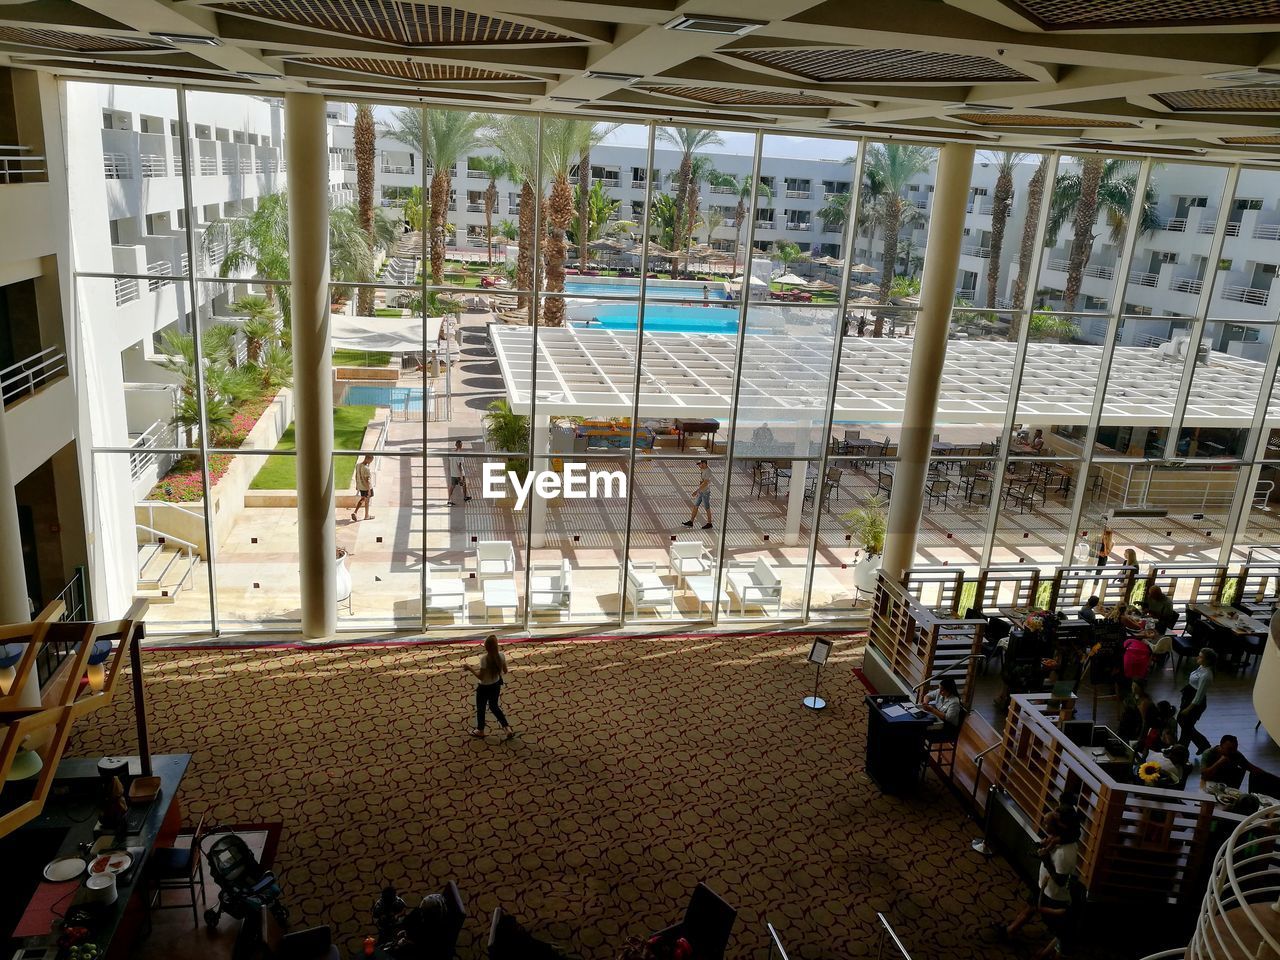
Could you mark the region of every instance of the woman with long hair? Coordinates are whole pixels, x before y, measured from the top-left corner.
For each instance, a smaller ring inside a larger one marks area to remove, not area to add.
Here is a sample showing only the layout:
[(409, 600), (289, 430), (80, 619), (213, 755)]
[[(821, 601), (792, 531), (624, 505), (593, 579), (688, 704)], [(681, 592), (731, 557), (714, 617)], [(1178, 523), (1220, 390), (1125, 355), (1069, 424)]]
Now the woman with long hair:
[(471, 735), (475, 737), (485, 737), (486, 712), (491, 710), (508, 739), (515, 735), (498, 703), (504, 675), (508, 672), (507, 660), (500, 650), (497, 635), (491, 634), (484, 640), (484, 651), (478, 666), (464, 663), (463, 668), (477, 678), (475, 695), (476, 715), (476, 726)]
[(1184, 746), (1194, 743), (1198, 754), (1203, 754), (1211, 745), (1210, 740), (1195, 726), (1207, 708), (1207, 694), (1213, 682), (1217, 656), (1215, 651), (1207, 647), (1199, 651), (1195, 668), (1189, 676), (1187, 685), (1182, 688), (1178, 724), (1180, 732), (1178, 742)]

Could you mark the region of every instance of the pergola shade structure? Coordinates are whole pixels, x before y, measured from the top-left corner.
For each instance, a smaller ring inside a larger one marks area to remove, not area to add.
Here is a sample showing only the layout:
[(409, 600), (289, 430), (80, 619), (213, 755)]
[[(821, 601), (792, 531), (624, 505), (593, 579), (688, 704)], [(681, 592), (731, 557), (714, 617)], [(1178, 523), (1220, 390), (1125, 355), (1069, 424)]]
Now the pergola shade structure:
[[(632, 413), (636, 338), (634, 332), (571, 327), (538, 329), (537, 404), (531, 404), (530, 362), (533, 334), (529, 327), (490, 327), (509, 402), (517, 413), (556, 416), (624, 417)], [(657, 332), (644, 334), (639, 418), (728, 418), (731, 406), (736, 336)], [(738, 416), (749, 421), (820, 423), (824, 416), (835, 337), (746, 333)], [(1020, 424), (1088, 425), (1104, 347), (1034, 342), (1029, 344), (1015, 417)], [(840, 364), (833, 420), (866, 423), (899, 423), (908, 382), (913, 342), (907, 338), (861, 338), (847, 341)], [(1004, 422), (1017, 348), (1013, 342), (956, 340), (949, 343), (937, 416), (939, 424), (994, 424)], [(1175, 411), (1183, 358), (1163, 359), (1151, 348), (1116, 346), (1100, 423), (1110, 426), (1146, 426), (1169, 423)], [(1216, 353), (1195, 368), (1196, 385), (1181, 422), (1188, 427), (1249, 428), (1265, 370), (1261, 362)], [(1270, 403), (1267, 422), (1280, 422), (1280, 402)]]

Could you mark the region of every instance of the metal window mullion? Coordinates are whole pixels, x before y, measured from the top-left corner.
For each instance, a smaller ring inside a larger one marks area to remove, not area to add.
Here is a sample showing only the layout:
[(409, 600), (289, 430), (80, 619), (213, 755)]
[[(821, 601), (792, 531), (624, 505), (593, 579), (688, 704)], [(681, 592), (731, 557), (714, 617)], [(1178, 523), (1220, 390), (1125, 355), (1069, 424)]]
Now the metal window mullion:
[(850, 210), (846, 225), (844, 252), (846, 260), (839, 286), (833, 356), (831, 362), (822, 434), (822, 444), (819, 457), (814, 504), (802, 592), (800, 615), (803, 621), (809, 621), (813, 579), (816, 571), (816, 558), (822, 515), (821, 504), (825, 497), (825, 478), (832, 439), (835, 403), (838, 392), (843, 347), (846, 331), (847, 299), (851, 274), (850, 268), (854, 265), (853, 247), (856, 239), (858, 208), (867, 147), (866, 141), (863, 137), (858, 143), (853, 173), (853, 188), (850, 198)]
[[(421, 632), (425, 634), (428, 628), (426, 595), (427, 589), (427, 483), (429, 458), (428, 447), (428, 418), (426, 414), (426, 392), (424, 378), (421, 436), (422, 451), (420, 459), (422, 481), (421, 508), (422, 519), (420, 577), (420, 620)], [(426, 351), (426, 327), (428, 276), (427, 262), (429, 247), (428, 229), (420, 229), (420, 243), (419, 250), (422, 267), (420, 281), (416, 286), (421, 299), (422, 321), (422, 357), (425, 365)], [(420, 186), (422, 201), (420, 205), (420, 218), (429, 200), (429, 183), (426, 173), (427, 165), (423, 161), (419, 166)], [(447, 460), (449, 451), (446, 445), (442, 457), (447, 495), (452, 496)], [(419, 106), (419, 130), (426, 130), (426, 108)], [(452, 369), (447, 369), (446, 376), (452, 377)], [(426, 222), (419, 224), (423, 228), (427, 226)], [(451, 418), (451, 404), (449, 412)]]
[(726, 441), (725, 469), (721, 492), (722, 502), (717, 542), (716, 567), (712, 595), (712, 624), (719, 624), (720, 593), (723, 577), (727, 539), (726, 527), (730, 495), (734, 445), (736, 440), (737, 410), (740, 394), (750, 295), (750, 270), (753, 253), (763, 142), (763, 131), (757, 128), (753, 160), (750, 205), (750, 220), (746, 233), (746, 255), (740, 287), (740, 312), (729, 414), (729, 426)]
[[(530, 355), (529, 442), (529, 469), (535, 469), (537, 453), (532, 447), (537, 436), (536, 428), (538, 413), (537, 378), (538, 364), (538, 320), (540, 309), (541, 277), (541, 240), (543, 138), (545, 117), (539, 114), (537, 121), (536, 151), (533, 183), (534, 187), (533, 236), (531, 292), (529, 314), (531, 329)], [(529, 630), (530, 618), (529, 600), (531, 587), (532, 537), (534, 512), (532, 500), (527, 507), (524, 585), (524, 612), (521, 624), (525, 630)], [(544, 526), (547, 518), (544, 511), (543, 520)]]
[(1230, 214), (1231, 200), (1234, 196), (1241, 168), (1237, 163), (1228, 170), (1220, 203), (1219, 212), (1206, 263), (1206, 277), (1203, 282), (1188, 334), (1187, 351), (1164, 446), (1163, 459), (1176, 459), (1177, 447), (1193, 382), (1197, 355), (1208, 323), (1207, 314), (1219, 271), (1216, 266), (1220, 261), (1226, 238), (1225, 233)]
[[(640, 278), (639, 278), (632, 403), (628, 458), (627, 487), (622, 552), (619, 573), (619, 595), (620, 599), (618, 625), (623, 628), (626, 624), (626, 568), (629, 558), (635, 489), (635, 466), (640, 396), (642, 385), (642, 365), (648, 259), (649, 224), (653, 187), (653, 176), (647, 176), (641, 229)], [(656, 125), (651, 121), (648, 125), (649, 129), (646, 166), (651, 168), (656, 146)]]
[(199, 309), (199, 290), (195, 279), (194, 206), (190, 179), (191, 169), (189, 158), (189, 131), (185, 86), (179, 83), (175, 88), (177, 100), (180, 154), (183, 165), (181, 183), (186, 224), (184, 231), (189, 268), (187, 278), (193, 321), (192, 330), (199, 430), (199, 450), (204, 502), (204, 524), (207, 576), (210, 594), (210, 624), (212, 634), (217, 637), (220, 633), (216, 570), (216, 546), (212, 523), (211, 482), (208, 465), (209, 446), (205, 380), (203, 365), (202, 336)]
[[(1138, 209), (1130, 209), (1124, 243), (1116, 270), (1116, 285), (1100, 362), (1094, 397), (1082, 450), (1081, 471), (1078, 480), (1063, 551), (1063, 564), (1070, 564), (1073, 556), (1086, 494), (1089, 488), (1088, 475), (1093, 459), (1093, 450), (1105, 404), (1111, 366), (1116, 346), (1116, 337), (1124, 310), (1127, 280), (1138, 241), (1141, 217)], [(1143, 202), (1149, 183), (1153, 164), (1148, 157), (1142, 161), (1136, 180), (1134, 195), (1135, 208)]]
[(1271, 427), (1268, 408), (1275, 393), (1275, 381), (1280, 362), (1280, 327), (1272, 327), (1272, 336), (1254, 413), (1244, 447), (1241, 473), (1223, 532), (1223, 542), (1220, 548), (1219, 563), (1226, 564), (1249, 514), (1253, 500), (1256, 477), (1259, 470), (1258, 459), (1260, 449), (1264, 451)]
[(1060, 152), (1054, 152), (1049, 157), (1042, 189), (1040, 208), (1032, 250), (1035, 261), (1029, 270), (1022, 303), (1014, 305), (1015, 316), (1021, 315), (1022, 322), (1015, 348), (1002, 431), (998, 438), (992, 470), (993, 475), (986, 528), (979, 558), (979, 566), (984, 567), (990, 564), (999, 525), (1001, 499), (1013, 426), (1016, 420), (1019, 397), (1029, 343), (1030, 319), (1045, 260), (1044, 242), (1048, 231), (1052, 193), (1055, 185), (1061, 158)]

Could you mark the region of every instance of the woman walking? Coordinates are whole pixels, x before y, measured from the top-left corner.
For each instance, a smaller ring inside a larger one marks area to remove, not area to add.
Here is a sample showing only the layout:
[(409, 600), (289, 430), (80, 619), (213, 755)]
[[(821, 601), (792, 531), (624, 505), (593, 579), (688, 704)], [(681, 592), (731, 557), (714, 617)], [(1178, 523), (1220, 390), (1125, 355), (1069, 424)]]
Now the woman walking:
[(1207, 704), (1207, 693), (1213, 682), (1217, 655), (1213, 649), (1203, 648), (1197, 656), (1197, 667), (1190, 674), (1187, 685), (1181, 690), (1181, 707), (1178, 714), (1178, 722), (1180, 730), (1179, 743), (1183, 745), (1194, 742), (1198, 754), (1202, 754), (1212, 745), (1207, 737), (1196, 728), (1196, 724), (1205, 711)]
[(464, 663), (463, 668), (477, 678), (475, 695), (476, 715), (476, 726), (471, 735), (477, 737), (485, 737), (486, 711), (491, 711), (499, 723), (508, 740), (515, 735), (498, 703), (504, 675), (508, 672), (507, 660), (500, 650), (497, 635), (491, 634), (484, 640), (484, 652), (477, 667)]

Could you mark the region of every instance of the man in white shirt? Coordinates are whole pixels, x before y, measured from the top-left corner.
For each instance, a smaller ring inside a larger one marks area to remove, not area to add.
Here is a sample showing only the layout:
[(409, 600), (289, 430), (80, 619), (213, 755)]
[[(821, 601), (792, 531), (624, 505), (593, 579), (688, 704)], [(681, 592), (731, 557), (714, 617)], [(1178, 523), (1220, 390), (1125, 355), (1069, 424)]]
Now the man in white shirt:
[(447, 502), (451, 508), (454, 504), (453, 496), (456, 488), (460, 486), (462, 490), (464, 502), (472, 499), (468, 493), (464, 467), (465, 461), (461, 455), (462, 449), (462, 440), (455, 440), (455, 455), (449, 458), (449, 466), (450, 482)]
[(996, 935), (1003, 940), (1011, 939), (1037, 914), (1054, 936), (1053, 940), (1038, 956), (1062, 955), (1063, 941), (1071, 932), (1071, 881), (1078, 868), (1080, 827), (1078, 814), (1072, 808), (1060, 808), (1047, 816), (1044, 827), (1045, 838), (1037, 851), (1040, 862), (1037, 886), (1025, 907), (1010, 925), (996, 924)]
[(707, 459), (697, 461), (697, 465), (699, 469), (699, 482), (693, 494), (693, 501), (690, 519), (681, 524), (686, 527), (692, 527), (697, 516), (700, 505), (705, 511), (706, 521), (701, 529), (707, 530), (712, 529), (711, 500), (711, 490), (712, 476)]
[(954, 739), (962, 722), (963, 708), (954, 679), (945, 677), (940, 680), (937, 691), (930, 695), (922, 706), (924, 710), (933, 715), (939, 721), (929, 726), (928, 735), (931, 740)]

